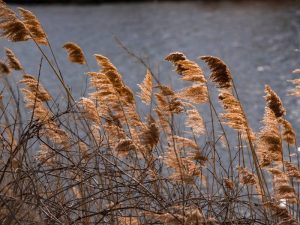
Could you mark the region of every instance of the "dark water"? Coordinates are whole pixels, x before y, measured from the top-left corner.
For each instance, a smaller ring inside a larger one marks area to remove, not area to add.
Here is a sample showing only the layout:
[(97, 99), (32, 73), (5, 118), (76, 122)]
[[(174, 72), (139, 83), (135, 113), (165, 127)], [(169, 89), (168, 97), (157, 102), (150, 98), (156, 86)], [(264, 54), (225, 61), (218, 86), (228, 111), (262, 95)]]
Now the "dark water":
[[(61, 47), (65, 41), (75, 41), (85, 50), (91, 69), (98, 69), (92, 55), (98, 53), (108, 56), (122, 73), (127, 84), (137, 92), (137, 84), (144, 79), (145, 69), (133, 59), (129, 57), (117, 44), (114, 37), (118, 38), (130, 49), (146, 60), (159, 75), (161, 80), (178, 88), (182, 86), (169, 63), (163, 60), (166, 55), (173, 51), (182, 51), (191, 59), (199, 61), (197, 57), (201, 55), (214, 55), (222, 58), (230, 67), (236, 82), (239, 94), (254, 127), (259, 127), (259, 122), (262, 117), (264, 106), (263, 92), (265, 84), (269, 84), (282, 98), (287, 109), (287, 117), (294, 122), (296, 127), (300, 130), (300, 118), (298, 114), (300, 110), (300, 100), (294, 97), (286, 97), (287, 91), (291, 86), (286, 80), (298, 77), (291, 74), (292, 70), (300, 66), (300, 53), (295, 51), (300, 45), (300, 1), (282, 1), (281, 3), (248, 1), (244, 3), (223, 2), (206, 4), (201, 2), (171, 3), (143, 3), (90, 6), (31, 6), (27, 8), (33, 11), (39, 18), (48, 34), (66, 81), (71, 87), (78, 98), (84, 85), (87, 68), (69, 64), (64, 51)], [(0, 46), (7, 46), (13, 49), (27, 69), (28, 73), (37, 74), (40, 58), (40, 54), (31, 42), (12, 44), (5, 41), (0, 41)], [(59, 94), (60, 89), (50, 69), (45, 65), (42, 70), (42, 80), (46, 87), (54, 94)], [(208, 74), (207, 67), (201, 62), (200, 64)]]

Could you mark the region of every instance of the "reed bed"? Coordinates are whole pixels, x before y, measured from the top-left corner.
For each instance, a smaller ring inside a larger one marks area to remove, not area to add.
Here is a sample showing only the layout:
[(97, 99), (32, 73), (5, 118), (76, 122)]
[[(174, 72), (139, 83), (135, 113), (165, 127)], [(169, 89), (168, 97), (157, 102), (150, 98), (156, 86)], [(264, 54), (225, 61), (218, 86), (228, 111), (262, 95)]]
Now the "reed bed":
[[(27, 73), (21, 62), (11, 49), (5, 49), (5, 58), (0, 61), (0, 73), (3, 86), (0, 101), (0, 218), (1, 224), (109, 224), (132, 225), (145, 224), (196, 225), (231, 224), (264, 224), (291, 225), (300, 223), (299, 202), (299, 184), (300, 174), (296, 135), (291, 123), (285, 119), (286, 111), (280, 98), (270, 86), (265, 87), (265, 112), (262, 116), (262, 128), (255, 133), (251, 128), (235, 87), (233, 77), (227, 65), (219, 58), (212, 56), (202, 56), (194, 62), (181, 52), (170, 53), (165, 60), (174, 65), (179, 81), (187, 84), (183, 90), (176, 90), (160, 82), (156, 75), (144, 61), (133, 54), (145, 67), (145, 79), (139, 86), (141, 92), (133, 93), (112, 61), (103, 55), (95, 54), (95, 59), (99, 66), (99, 71), (90, 71), (83, 50), (76, 43), (68, 42), (63, 45), (70, 62), (79, 64), (86, 68), (89, 81), (89, 93), (76, 100), (64, 80), (46, 33), (36, 16), (30, 11), (20, 8), (15, 12), (0, 0), (0, 29), (2, 37), (14, 42), (32, 41), (39, 50), (41, 59), (40, 68), (47, 62), (65, 93), (63, 98), (55, 99), (40, 81), (41, 73), (32, 75)], [(297, 86), (289, 94), (299, 96), (300, 79), (290, 81)], [(210, 69), (211, 73), (208, 78), (199, 65), (200, 61)], [(146, 116), (137, 110), (137, 106), (141, 101), (148, 112)], [(17, 73), (22, 77), (16, 82), (11, 78), (10, 73)], [(212, 91), (218, 91), (218, 99), (213, 98)], [(215, 109), (217, 104), (221, 105), (222, 113)], [(203, 116), (204, 111), (210, 116)]]

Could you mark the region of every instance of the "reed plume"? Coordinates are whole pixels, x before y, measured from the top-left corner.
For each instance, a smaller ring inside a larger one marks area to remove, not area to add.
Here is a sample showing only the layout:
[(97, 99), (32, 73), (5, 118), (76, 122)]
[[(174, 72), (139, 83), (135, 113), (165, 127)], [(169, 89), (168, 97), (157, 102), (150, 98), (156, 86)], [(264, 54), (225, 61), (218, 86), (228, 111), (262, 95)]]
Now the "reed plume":
[(70, 62), (80, 64), (86, 64), (86, 60), (83, 51), (79, 45), (73, 42), (66, 42), (63, 46), (64, 50), (65, 48), (68, 54), (68, 58)]
[(292, 73), (296, 74), (300, 73), (300, 69), (298, 68), (294, 70), (293, 69)]
[[(300, 79), (294, 79), (292, 80), (287, 80), (291, 83), (295, 85), (296, 85), (293, 89), (289, 90), (289, 95), (296, 96), (300, 96)], [(297, 74), (300, 73), (300, 69), (296, 69), (292, 72)]]
[(152, 93), (153, 84), (151, 72), (148, 70), (147, 70), (145, 78), (142, 84), (138, 84), (139, 87), (141, 91), (140, 91), (139, 95), (142, 101), (147, 105), (149, 105), (151, 103)]
[(285, 119), (281, 118), (280, 117), (279, 122), (282, 126), (282, 137), (287, 143), (291, 145), (295, 145), (296, 143), (296, 134), (294, 129), (291, 123)]
[(17, 17), (14, 11), (8, 8), (8, 6), (1, 0), (0, 1), (0, 28), (1, 32), (0, 37), (4, 37), (13, 42), (25, 41), (31, 39), (31, 37), (23, 22), (19, 19)]
[(266, 105), (263, 121), (264, 126), (263, 127), (258, 134), (257, 147), (257, 151), (260, 161), (261, 166), (264, 167), (269, 165), (274, 161), (282, 161), (283, 154), (282, 151), (282, 146), (281, 137), (278, 125), (277, 118), (274, 112), (267, 106)]
[(201, 172), (201, 168), (192, 160), (187, 157), (178, 157), (172, 152), (170, 151), (166, 153), (164, 163), (165, 161), (166, 166), (173, 169), (174, 171), (171, 176), (169, 176), (170, 179), (176, 182), (183, 182), (187, 184), (194, 184), (196, 179), (201, 177), (204, 181), (204, 177)]
[(8, 66), (7, 64), (6, 66), (6, 62), (5, 64), (1, 59), (0, 62), (0, 75), (3, 76), (1, 75), (6, 75), (10, 74), (10, 70)]
[(208, 92), (206, 84), (206, 80), (204, 74), (202, 70), (198, 65), (198, 64), (193, 61), (189, 60), (183, 53), (177, 52), (176, 52), (169, 54), (165, 59), (173, 63), (176, 68), (176, 72), (180, 75), (182, 76), (182, 80), (190, 81), (194, 83), (193, 84), (192, 86), (185, 89), (176, 94), (179, 98), (189, 101), (196, 104), (205, 103), (208, 101)]
[(248, 124), (242, 109), (240, 103), (234, 96), (231, 92), (230, 90), (224, 89), (220, 89), (219, 99), (225, 111), (226, 112), (221, 114), (221, 118), (223, 119), (225, 124), (234, 129), (241, 132), (242, 134), (246, 135), (249, 128)]
[(160, 132), (155, 120), (150, 116), (146, 125), (143, 126), (141, 132), (139, 136), (140, 142), (141, 145), (145, 148), (148, 153), (158, 144), (160, 135)]
[(83, 115), (85, 118), (94, 122), (97, 124), (101, 123), (100, 122), (100, 117), (97, 110), (96, 106), (92, 100), (91, 99), (82, 97), (79, 102), (79, 105), (83, 106)]
[(121, 139), (118, 143), (115, 148), (115, 150), (119, 156), (124, 156), (128, 155), (130, 151), (132, 151), (137, 152), (137, 148), (138, 148), (133, 142), (131, 139)]
[(268, 107), (272, 110), (277, 118), (279, 118), (285, 115), (286, 111), (283, 106), (282, 102), (279, 96), (273, 91), (269, 85), (266, 85), (265, 88), (265, 94), (266, 92), (265, 98), (267, 106)]
[(10, 68), (16, 70), (16, 71), (23, 70), (23, 67), (19, 60), (11, 49), (7, 48), (5, 48), (5, 50), (6, 56), (8, 60), (8, 64)]
[(206, 185), (206, 179), (201, 169), (201, 165), (197, 165), (194, 159), (195, 159), (194, 154), (189, 154), (185, 155), (185, 151), (189, 150), (190, 151), (199, 151), (199, 148), (196, 142), (190, 139), (178, 136), (173, 136), (169, 141), (169, 145), (167, 153), (166, 153), (164, 161), (166, 165), (174, 170), (170, 178), (171, 179), (177, 182), (184, 182), (188, 184), (193, 184), (197, 178), (200, 178), (203, 184)]
[(118, 73), (118, 70), (117, 69), (111, 62), (108, 58), (104, 56), (99, 54), (95, 54), (95, 57), (98, 64), (102, 69), (101, 72), (105, 74), (106, 73), (109, 71), (113, 71), (117, 73)]
[(206, 80), (203, 72), (201, 68), (195, 62), (188, 59), (187, 58), (183, 53), (179, 52), (175, 52), (170, 54), (165, 58), (168, 61), (172, 62), (176, 67), (176, 72), (180, 75), (182, 76), (182, 80), (183, 80), (202, 83), (202, 84), (206, 83)]
[(90, 93), (90, 98), (96, 102), (98, 106), (97, 109), (99, 113), (100, 116), (104, 116), (108, 115), (110, 106), (112, 108), (114, 108), (119, 107), (117, 94), (115, 90), (113, 85), (106, 75), (102, 73), (90, 72), (86, 74), (90, 77), (90, 86), (96, 89), (95, 90), (95, 91)]
[[(279, 168), (279, 166), (277, 168), (269, 168), (268, 170), (273, 176), (273, 180), (274, 196), (277, 201), (279, 201), (282, 199), (286, 200), (289, 203), (295, 203), (297, 202), (297, 198), (294, 187), (291, 186), (290, 183), (288, 176), (280, 169)], [(280, 162), (281, 167), (280, 165), (281, 168), (282, 166)]]
[(227, 89), (232, 87), (232, 76), (226, 64), (220, 59), (216, 57), (210, 56), (201, 56), (200, 58), (207, 63), (211, 71), (210, 79), (214, 82), (215, 82), (217, 87), (220, 88), (225, 88)]
[(204, 121), (202, 117), (199, 113), (195, 107), (194, 107), (191, 109), (187, 110), (186, 115), (187, 113), (187, 117), (185, 123), (186, 127), (190, 127), (191, 128), (193, 133), (198, 136), (199, 136), (205, 133)]
[(250, 172), (245, 168), (241, 167), (236, 168), (238, 169), (240, 180), (241, 184), (246, 185), (257, 185), (258, 183), (257, 176), (254, 174)]
[(277, 218), (279, 218), (279, 223), (277, 220), (277, 225), (295, 225), (299, 224), (297, 222), (289, 212), (289, 210), (285, 207), (279, 207), (281, 206), (273, 202), (268, 202), (264, 204), (264, 206), (271, 210), (272, 214), (271, 216)]
[(292, 178), (296, 178), (298, 182), (300, 178), (300, 170), (297, 166), (290, 162), (286, 161), (284, 161), (284, 165), (286, 169), (286, 172), (287, 176), (288, 176)]
[(167, 98), (164, 96), (158, 93), (155, 95), (157, 99), (158, 106), (161, 112), (166, 113), (173, 113), (178, 114), (184, 111), (183, 106), (182, 100), (181, 102), (175, 95), (169, 98)]
[(38, 43), (44, 45), (48, 45), (48, 41), (47, 36), (42, 27), (37, 17), (30, 11), (22, 8), (18, 8), (19, 12), (21, 16), (21, 19), (23, 23), (28, 31), (32, 39), (33, 39)]
[(177, 97), (190, 102), (196, 104), (206, 103), (208, 101), (207, 88), (207, 87), (203, 85), (196, 84), (192, 86), (184, 89), (177, 93), (176, 94)]
[(33, 76), (26, 74), (20, 82), (26, 85), (26, 88), (21, 89), (24, 96), (26, 102), (26, 106), (31, 109), (33, 113), (33, 117), (41, 124), (42, 128), (39, 134), (48, 138), (57, 144), (67, 147), (69, 143), (69, 138), (66, 132), (59, 127), (55, 121), (53, 113), (46, 108), (43, 103), (52, 99), (51, 95), (47, 92), (41, 84)]
[(251, 172), (246, 168), (238, 166), (237, 168), (239, 176), (240, 182), (243, 185), (247, 185), (254, 186), (259, 199), (262, 200), (263, 193), (264, 193), (262, 188), (261, 187), (258, 176), (255, 174)]
[(42, 85), (40, 82), (35, 79), (32, 75), (26, 74), (25, 74), (20, 82), (26, 84), (27, 86), (30, 90), (36, 97), (37, 98), (42, 101), (48, 101), (52, 99), (52, 98), (50, 95)]

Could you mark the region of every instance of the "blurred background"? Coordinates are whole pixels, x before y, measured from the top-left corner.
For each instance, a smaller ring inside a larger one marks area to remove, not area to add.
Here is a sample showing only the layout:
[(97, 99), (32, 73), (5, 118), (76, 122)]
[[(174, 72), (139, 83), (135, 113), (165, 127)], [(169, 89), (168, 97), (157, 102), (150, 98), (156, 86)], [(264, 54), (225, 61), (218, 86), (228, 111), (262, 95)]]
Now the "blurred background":
[[(129, 56), (116, 40), (116, 37), (131, 51), (149, 63), (161, 81), (177, 89), (186, 85), (179, 81), (170, 63), (164, 61), (165, 56), (174, 51), (182, 51), (187, 57), (200, 63), (208, 76), (208, 68), (197, 58), (202, 55), (212, 55), (222, 58), (230, 68), (235, 79), (237, 88), (253, 127), (257, 130), (263, 115), (264, 105), (264, 85), (269, 84), (280, 95), (287, 109), (287, 118), (291, 120), (299, 132), (300, 128), (300, 100), (295, 97), (287, 96), (287, 90), (293, 86), (286, 81), (300, 76), (290, 73), (295, 69), (300, 67), (300, 52), (294, 51), (300, 48), (300, 1), (221, 1), (106, 1), (96, 0), (48, 1), (38, 0), (14, 1), (7, 1), (13, 8), (19, 6), (29, 9), (38, 16), (48, 35), (66, 81), (78, 98), (83, 92), (88, 68), (69, 63), (62, 47), (65, 42), (70, 41), (78, 43), (85, 51), (91, 70), (98, 70), (93, 54), (98, 53), (109, 57), (122, 73), (125, 81), (134, 91), (138, 92), (137, 84), (142, 82), (145, 74), (145, 68), (135, 59)], [(37, 74), (39, 68), (40, 54), (31, 42), (21, 43), (10, 43), (1, 39), (0, 48), (7, 47), (13, 49), (24, 65), (28, 73)], [(49, 90), (58, 96), (60, 92), (59, 87), (50, 69), (45, 64), (42, 68), (42, 81)], [(104, 3), (102, 4), (82, 5), (74, 4), (60, 5), (65, 2), (78, 3)], [(60, 3), (56, 4), (23, 5), (26, 3)], [(2, 50), (0, 56), (5, 56)]]

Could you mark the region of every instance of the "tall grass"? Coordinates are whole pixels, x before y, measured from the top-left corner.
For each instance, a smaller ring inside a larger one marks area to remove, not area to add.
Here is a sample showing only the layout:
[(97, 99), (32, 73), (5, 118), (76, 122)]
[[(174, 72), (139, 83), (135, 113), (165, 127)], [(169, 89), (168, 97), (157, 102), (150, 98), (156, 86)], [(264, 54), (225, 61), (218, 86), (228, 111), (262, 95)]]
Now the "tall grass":
[[(212, 72), (208, 79), (199, 65), (180, 52), (171, 53), (165, 59), (174, 65), (178, 77), (188, 86), (181, 90), (173, 90), (170, 86), (162, 84), (143, 60), (138, 58), (145, 67), (145, 79), (139, 86), (140, 92), (136, 94), (127, 86), (118, 70), (108, 58), (97, 53), (95, 57), (100, 69), (95, 72), (86, 72), (89, 79), (89, 94), (76, 100), (64, 80), (47, 36), (35, 15), (27, 10), (19, 8), (19, 16), (0, 0), (0, 24), (1, 36), (15, 42), (32, 40), (41, 53), (40, 69), (45, 62), (49, 65), (65, 93), (64, 98), (55, 99), (40, 81), (41, 73), (34, 75), (27, 74), (20, 61), (11, 49), (5, 49), (6, 59), (0, 62), (1, 79), (5, 85), (1, 93), (0, 104), (0, 142), (1, 146), (0, 179), (0, 218), (1, 224), (152, 224), (183, 224), (187, 225), (206, 224), (296, 224), (300, 223), (299, 202), (299, 184), (300, 172), (296, 144), (296, 136), (291, 124), (285, 118), (285, 109), (279, 97), (269, 85), (265, 87), (266, 106), (261, 130), (255, 133), (251, 128), (235, 87), (233, 77), (228, 67), (221, 59), (211, 56), (200, 57)], [(70, 62), (80, 64), (88, 69), (86, 57), (79, 45), (69, 42), (64, 45)], [(149, 113), (145, 118), (137, 109), (136, 97), (140, 98)], [(16, 83), (8, 75), (14, 71), (23, 75), (22, 79)], [(218, 102), (212, 95), (212, 83), (219, 93)], [(290, 94), (299, 96), (299, 86), (295, 87)], [(221, 104), (223, 112), (216, 111), (216, 104)], [(40, 45), (45, 45), (50, 51), (49, 56)], [(298, 80), (292, 80), (293, 84), (300, 85)], [(203, 116), (204, 110), (208, 116)]]

